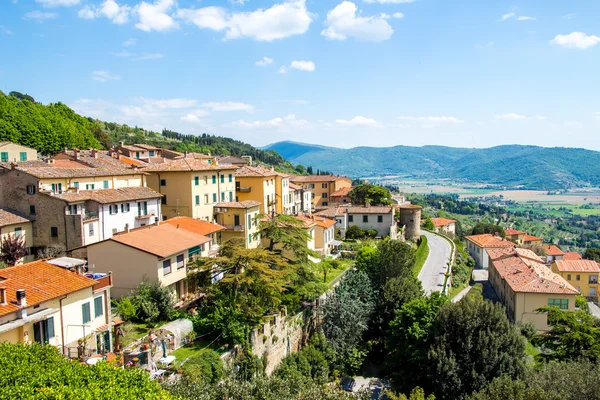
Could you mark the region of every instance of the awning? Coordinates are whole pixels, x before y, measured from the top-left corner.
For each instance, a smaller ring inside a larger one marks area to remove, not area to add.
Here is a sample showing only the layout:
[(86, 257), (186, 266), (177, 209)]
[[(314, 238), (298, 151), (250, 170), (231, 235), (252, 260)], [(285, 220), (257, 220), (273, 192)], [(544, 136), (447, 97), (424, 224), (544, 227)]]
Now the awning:
[(339, 246), (343, 244), (343, 242), (338, 240), (333, 240), (332, 242), (331, 240), (331, 245), (334, 246)]
[(0, 325), (0, 333), (7, 332), (20, 327), (26, 324), (30, 323), (37, 322), (54, 313), (58, 311), (57, 309), (46, 309), (41, 311), (40, 311), (22, 318), (11, 321), (4, 324)]

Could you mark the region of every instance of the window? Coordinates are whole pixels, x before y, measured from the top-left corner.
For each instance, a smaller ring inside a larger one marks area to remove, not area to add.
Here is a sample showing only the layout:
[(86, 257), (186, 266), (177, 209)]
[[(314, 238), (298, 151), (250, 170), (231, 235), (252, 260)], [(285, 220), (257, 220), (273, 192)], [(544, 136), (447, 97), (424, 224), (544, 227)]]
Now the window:
[(143, 216), (147, 215), (147, 202), (138, 202), (138, 216)]
[(353, 222), (353, 215), (349, 215), (348, 218), (348, 222)]
[(139, 159), (140, 157), (140, 153), (138, 152), (136, 152), (136, 158)]
[(51, 184), (51, 189), (53, 193), (58, 193), (62, 192), (62, 183), (57, 183), (59, 184)]
[(216, 203), (217, 201), (217, 193), (213, 193), (213, 200), (212, 198), (213, 203)]
[(327, 188), (327, 183), (323, 183), (322, 186), (322, 188)]
[(96, 318), (103, 315), (103, 297), (101, 296), (94, 298), (94, 317)]
[(117, 214), (118, 212), (118, 205), (109, 205), (109, 214), (114, 215), (112, 214)]
[(167, 205), (167, 197), (168, 196), (164, 195), (163, 196), (161, 199), (161, 204), (163, 205)]
[(225, 201), (225, 192), (221, 192), (221, 201)]
[(233, 182), (233, 175), (231, 174), (228, 175), (228, 180), (229, 182)]
[(160, 186), (166, 186), (166, 179), (160, 179)]
[(596, 288), (592, 287), (590, 287), (590, 291), (589, 296), (596, 296)]
[(328, 206), (328, 202), (323, 202), (323, 204), (322, 202), (323, 206)]
[(27, 185), (26, 188), (26, 193), (30, 195), (32, 195), (36, 193), (36, 189), (35, 185)]
[(196, 176), (194, 178), (194, 184), (195, 186), (199, 186), (199, 178), (200, 177)]
[(311, 193), (311, 198), (314, 199), (315, 197), (315, 193)]
[(249, 215), (247, 216), (248, 228), (251, 227), (252, 223), (252, 219), (251, 215)]
[(208, 194), (204, 194), (204, 204), (208, 204), (209, 202), (209, 198)]
[(208, 177), (206, 176), (203, 177), (204, 183), (205, 185), (208, 184)]
[(104, 189), (108, 189), (109, 187), (109, 182), (110, 181), (107, 180), (103, 181), (103, 187)]
[(225, 179), (225, 175), (221, 174), (220, 177), (221, 184), (222, 183), (224, 183)]
[(1, 152), (0, 155), (0, 161), (3, 162), (8, 162), (9, 160), (8, 152)]
[(73, 182), (73, 187), (77, 189), (79, 188), (79, 182)]
[(580, 277), (581, 279), (580, 275), (576, 275), (576, 280), (579, 281), (580, 281)]
[(589, 275), (588, 283), (591, 284), (597, 284), (598, 282), (598, 275)]
[(52, 227), (50, 228), (51, 232), (51, 237), (58, 237), (58, 228), (56, 227)]
[(16, 237), (22, 237), (23, 235), (23, 231), (22, 227), (18, 227), (14, 229), (14, 233)]
[(71, 215), (77, 215), (78, 213), (78, 208), (76, 204), (74, 205), (68, 205), (68, 214)]
[(230, 191), (229, 194), (229, 201), (232, 202), (233, 200), (233, 192)]
[(217, 183), (217, 179), (216, 175), (212, 175), (212, 183), (215, 184)]
[(25, 152), (20, 152), (20, 161), (27, 161), (27, 153)]
[(169, 259), (163, 261), (163, 275), (167, 275), (171, 273), (171, 260)]
[(86, 190), (94, 190), (95, 188), (95, 184), (86, 184)]
[(363, 223), (368, 223), (368, 215), (363, 215)]
[(248, 234), (248, 243), (251, 243), (252, 241), (252, 235), (250, 234)]
[(95, 224), (91, 223), (87, 226), (89, 226), (89, 230), (88, 230), (89, 232), (88, 233), (90, 237), (93, 236), (94, 236), (94, 225)]
[(89, 302), (85, 302), (87, 303), (82, 304), (82, 323), (85, 324), (91, 321), (90, 303)]
[(567, 276), (567, 280), (571, 280), (571, 274), (568, 274)]
[(149, 157), (153, 157), (155, 156), (155, 152), (154, 150), (150, 150), (149, 153)]
[(29, 208), (29, 214), (31, 215), (35, 215), (36, 211), (35, 209), (35, 205), (30, 205)]
[(33, 324), (34, 337), (34, 341), (41, 344), (48, 344), (50, 339), (55, 337), (54, 322), (54, 318), (52, 317), (46, 318), (48, 319)]
[(121, 211), (122, 213), (129, 212), (130, 210), (130, 203), (122, 203), (121, 206)]
[(323, 198), (327, 198), (328, 196), (328, 194), (327, 193), (323, 193), (322, 196)]
[(177, 256), (177, 268), (178, 270), (184, 267), (184, 255), (182, 254)]
[(378, 223), (382, 223), (383, 221), (383, 216), (380, 215), (377, 217), (377, 221)]
[(567, 310), (568, 308), (568, 300), (566, 299), (548, 299), (548, 306), (552, 307), (553, 306), (558, 307), (563, 310)]

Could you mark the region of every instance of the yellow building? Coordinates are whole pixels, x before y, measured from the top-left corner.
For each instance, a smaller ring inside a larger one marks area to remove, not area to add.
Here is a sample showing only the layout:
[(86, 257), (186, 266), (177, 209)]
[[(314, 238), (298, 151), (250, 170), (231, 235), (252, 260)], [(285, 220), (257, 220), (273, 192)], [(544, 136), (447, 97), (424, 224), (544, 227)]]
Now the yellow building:
[(245, 166), (236, 170), (235, 176), (236, 178), (236, 201), (242, 202), (249, 200), (261, 203), (262, 207), (261, 213), (270, 214), (277, 211), (277, 203), (281, 202), (281, 199), (277, 197), (277, 178), (282, 179), (279, 174), (272, 169), (268, 169), (262, 166), (257, 167)]
[(598, 279), (600, 272), (600, 267), (597, 262), (590, 260), (557, 260), (552, 263), (552, 271), (562, 276), (565, 280), (571, 284), (584, 296), (596, 302), (598, 298)]
[(26, 248), (27, 248), (27, 255), (18, 262), (20, 263), (30, 261), (34, 258), (30, 251), (33, 244), (32, 233), (32, 225), (30, 220), (14, 212), (2, 209), (0, 209), (0, 243), (7, 237), (11, 236), (18, 237), (22, 237)]
[(76, 358), (78, 341), (85, 338), (85, 355), (99, 354), (102, 350), (112, 351), (111, 327), (110, 290), (113, 278), (109, 275), (96, 274), (95, 279), (89, 278), (67, 268), (51, 264), (56, 259), (49, 262), (37, 261), (0, 270), (0, 341), (7, 341), (11, 343), (33, 343), (48, 344), (58, 347), (65, 356)]
[(246, 200), (238, 202), (223, 202), (215, 205), (216, 222), (225, 228), (221, 233), (221, 239), (222, 243), (235, 238), (243, 240), (246, 248), (256, 248), (260, 243), (260, 238), (258, 234), (258, 228), (259, 222), (257, 217), (262, 213), (261, 203), (253, 200)]
[(525, 236), (527, 235), (526, 232), (521, 231), (512, 229), (505, 229), (505, 239), (510, 240), (516, 243), (516, 244), (523, 245), (524, 243)]
[(346, 177), (334, 175), (313, 175), (311, 176), (299, 176), (291, 177), (290, 181), (298, 185), (307, 186), (312, 192), (312, 209), (319, 208), (328, 207), (330, 202), (334, 201), (331, 196), (343, 188), (347, 188), (352, 186), (352, 180)]
[(514, 322), (532, 322), (537, 330), (549, 330), (546, 313), (537, 313), (537, 309), (544, 306), (556, 306), (563, 310), (574, 311), (575, 307), (575, 299), (578, 294), (577, 289), (543, 264), (528, 258), (521, 257), (516, 251), (513, 255), (508, 255), (491, 262), (489, 268), (489, 279), (499, 299), (506, 308), (509, 319)]
[(37, 152), (35, 149), (20, 145), (10, 142), (0, 142), (0, 162), (15, 162), (32, 161), (37, 160)]
[(149, 187), (162, 194), (162, 214), (164, 219), (180, 216), (186, 216), (211, 222), (214, 218), (214, 206), (220, 202), (235, 202), (236, 186), (235, 171), (237, 167), (230, 165), (219, 165), (213, 162), (188, 156), (182, 159), (173, 160), (162, 163), (151, 164), (142, 170), (150, 174), (147, 180)]
[(289, 175), (276, 172), (275, 182), (276, 208), (276, 213), (281, 214), (292, 215), (294, 207), (294, 200), (293, 196), (294, 195), (290, 196), (290, 186)]

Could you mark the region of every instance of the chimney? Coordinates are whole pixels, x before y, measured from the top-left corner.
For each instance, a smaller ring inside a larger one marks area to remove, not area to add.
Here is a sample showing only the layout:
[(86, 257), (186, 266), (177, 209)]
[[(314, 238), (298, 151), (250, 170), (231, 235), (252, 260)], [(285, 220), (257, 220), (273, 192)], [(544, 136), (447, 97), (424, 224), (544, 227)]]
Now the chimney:
[(119, 141), (119, 147), (123, 147), (124, 143), (123, 141)]
[(11, 168), (11, 170), (15, 170), (17, 166), (17, 164), (13, 162), (13, 163), (10, 164)]
[(125, 227), (126, 232), (128, 233), (130, 232), (130, 228), (129, 224), (126, 224)]
[(98, 158), (97, 150), (95, 149), (91, 149), (91, 156), (96, 159)]
[(74, 158), (77, 161), (79, 157), (79, 149), (75, 148), (73, 148)]
[(367, 208), (371, 206), (370, 202), (371, 201), (367, 200), (365, 202), (365, 207), (367, 207)]
[(179, 229), (180, 227), (179, 223), (178, 225), (177, 223), (176, 228)]
[(22, 308), (19, 312), (19, 318), (22, 319), (26, 317), (27, 317), (27, 312), (26, 308), (27, 306), (26, 297), (26, 293), (24, 289), (18, 289), (16, 292), (17, 305)]
[(271, 166), (270, 169), (272, 171), (274, 171), (274, 166)]
[(160, 220), (157, 219), (156, 222), (156, 226), (160, 226)]

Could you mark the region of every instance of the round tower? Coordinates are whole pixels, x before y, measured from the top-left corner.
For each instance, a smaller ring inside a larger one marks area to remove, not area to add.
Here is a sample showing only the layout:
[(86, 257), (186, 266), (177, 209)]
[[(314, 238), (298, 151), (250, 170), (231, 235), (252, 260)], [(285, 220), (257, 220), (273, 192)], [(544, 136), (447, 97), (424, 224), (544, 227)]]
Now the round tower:
[(400, 206), (400, 226), (404, 228), (404, 235), (406, 240), (416, 240), (420, 238), (421, 234), (421, 214), (422, 206), (410, 204), (406, 205)]

